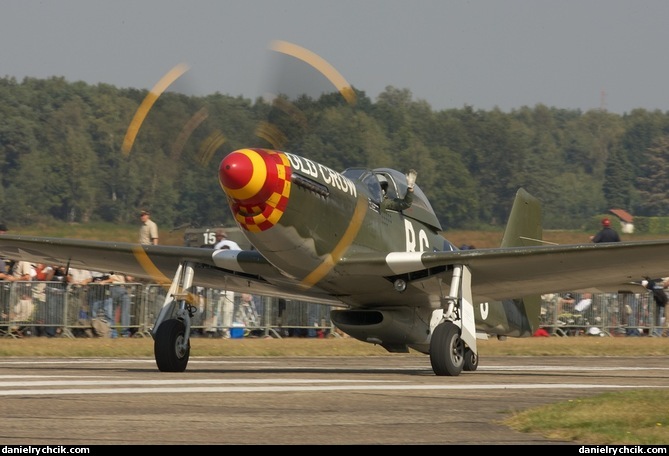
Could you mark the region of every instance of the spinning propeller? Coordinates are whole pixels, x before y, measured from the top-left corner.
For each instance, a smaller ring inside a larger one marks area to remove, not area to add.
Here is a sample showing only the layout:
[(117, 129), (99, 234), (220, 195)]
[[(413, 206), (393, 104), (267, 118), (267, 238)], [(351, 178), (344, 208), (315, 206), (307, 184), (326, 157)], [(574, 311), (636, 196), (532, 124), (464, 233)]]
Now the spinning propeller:
[[(352, 87), (335, 68), (317, 54), (301, 46), (283, 41), (273, 41), (269, 48), (276, 63), (280, 68), (274, 89), (262, 96), (271, 106), (266, 121), (260, 122), (255, 132), (256, 136), (278, 151), (308, 130), (308, 118), (292, 100), (306, 95), (314, 100), (325, 94), (333, 93), (332, 86), (351, 107), (356, 104), (356, 94)], [(257, 163), (257, 159), (250, 155), (243, 157), (236, 153), (224, 157), (219, 168), (219, 183), (236, 198), (243, 214), (254, 214), (259, 210), (258, 205), (269, 198), (290, 180), (290, 176), (276, 174), (278, 169), (291, 169), (283, 163)], [(143, 123), (160, 97), (169, 87), (190, 69), (186, 64), (179, 63), (159, 79), (140, 104), (127, 130), (122, 146), (122, 155), (129, 156), (138, 137)], [(172, 143), (171, 158), (176, 161), (196, 130), (203, 126), (209, 115), (207, 108), (203, 107), (192, 115), (184, 124)], [(198, 145), (198, 162), (203, 166), (218, 154), (227, 137), (215, 127), (210, 134)], [(169, 284), (171, 280), (163, 275), (152, 262), (144, 249), (139, 245), (135, 251), (136, 259), (156, 283)], [(272, 175), (272, 179), (267, 179), (267, 175)], [(273, 208), (280, 204), (278, 200)]]

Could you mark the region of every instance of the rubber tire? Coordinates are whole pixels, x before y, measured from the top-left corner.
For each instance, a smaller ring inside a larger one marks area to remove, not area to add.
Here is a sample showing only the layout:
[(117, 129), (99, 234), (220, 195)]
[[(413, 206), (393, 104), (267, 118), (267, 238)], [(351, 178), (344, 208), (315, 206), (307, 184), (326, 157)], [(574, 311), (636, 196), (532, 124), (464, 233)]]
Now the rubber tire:
[(154, 338), (154, 354), (156, 363), (159, 370), (163, 372), (185, 372), (188, 363), (190, 351), (190, 341), (188, 341), (186, 350), (179, 349), (179, 345), (182, 344), (185, 336), (185, 325), (181, 320), (171, 319), (163, 322), (159, 327)]
[(464, 360), (463, 371), (476, 371), (478, 364), (479, 359), (478, 355), (473, 352), (469, 347), (465, 348)]
[(435, 329), (430, 342), (430, 360), (434, 373), (438, 376), (458, 376), (463, 370), (465, 359), (465, 350), (464, 343), (459, 334), (459, 328), (451, 322), (447, 321), (438, 325)]

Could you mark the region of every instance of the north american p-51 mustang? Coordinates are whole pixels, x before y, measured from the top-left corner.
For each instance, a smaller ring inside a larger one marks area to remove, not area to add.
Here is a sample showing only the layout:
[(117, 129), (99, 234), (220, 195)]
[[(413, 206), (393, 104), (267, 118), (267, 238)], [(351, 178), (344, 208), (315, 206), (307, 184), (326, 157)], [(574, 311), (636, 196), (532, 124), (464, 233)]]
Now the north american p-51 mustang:
[(380, 345), (392, 353), (413, 349), (429, 355), (435, 375), (455, 376), (478, 367), (477, 333), (501, 337), (530, 337), (538, 327), (541, 293), (563, 290), (619, 291), (633, 286), (631, 282), (640, 277), (666, 275), (669, 241), (622, 242), (606, 244), (544, 245), (542, 238), (540, 202), (522, 189), (517, 192), (500, 248), (460, 250), (443, 237), (440, 224), (424, 192), (414, 183), (412, 206), (401, 211), (384, 209), (379, 175), (386, 177), (389, 195), (403, 195), (408, 189), (406, 175), (395, 170), (354, 168), (339, 172), (301, 156), (269, 149), (241, 149), (228, 154), (220, 164), (219, 179), (236, 220), (255, 250), (237, 251), (10, 235), (0, 237), (0, 254), (12, 258), (97, 270), (116, 270), (147, 279), (170, 273), (173, 279), (163, 307), (152, 330), (156, 363), (160, 371), (177, 372), (186, 370), (190, 352), (191, 319), (195, 308), (189, 300), (195, 285), (316, 302), (332, 306), (331, 319), (337, 327), (358, 340)]
[[(201, 286), (311, 302), (332, 306), (331, 321), (342, 331), (359, 340), (379, 345), (390, 352), (418, 351), (429, 356), (435, 375), (458, 376), (464, 371), (475, 371), (478, 365), (477, 336), (530, 337), (539, 325), (541, 293), (584, 290), (613, 292), (631, 289), (638, 278), (666, 276), (669, 265), (669, 240), (602, 244), (552, 245), (543, 242), (540, 202), (523, 189), (517, 191), (500, 247), (461, 251), (448, 241), (424, 191), (403, 172), (387, 168), (352, 168), (339, 172), (313, 160), (274, 148), (246, 148), (233, 151), (221, 160), (217, 177), (235, 220), (254, 249), (237, 251), (12, 235), (0, 236), (0, 255), (10, 258), (95, 270), (120, 271), (142, 278), (172, 277), (163, 306), (153, 326), (154, 356), (160, 372), (185, 372), (190, 356), (194, 287)], [(408, 208), (394, 209), (384, 203), (385, 198), (403, 198), (410, 190), (414, 199)]]

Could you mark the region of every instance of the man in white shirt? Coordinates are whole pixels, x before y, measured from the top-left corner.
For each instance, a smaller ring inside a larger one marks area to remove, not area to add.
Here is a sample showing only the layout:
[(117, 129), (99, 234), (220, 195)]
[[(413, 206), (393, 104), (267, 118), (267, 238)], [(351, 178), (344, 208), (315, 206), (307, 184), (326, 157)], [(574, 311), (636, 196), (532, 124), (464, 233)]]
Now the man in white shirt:
[(218, 229), (215, 234), (216, 240), (214, 247), (214, 249), (224, 249), (237, 250), (241, 250), (241, 247), (235, 242), (227, 238), (227, 235), (224, 230)]
[[(234, 292), (226, 290), (221, 293), (221, 299), (219, 302), (219, 306), (222, 300), (222, 326), (227, 335), (229, 333), (229, 329), (232, 324), (234, 309)], [(219, 250), (218, 249), (241, 250), (241, 247), (235, 242), (227, 239), (227, 235), (224, 230), (219, 229), (215, 231), (216, 242), (213, 249)]]
[(85, 285), (93, 281), (93, 276), (91, 271), (89, 270), (73, 268), (68, 268), (68, 275), (67, 279), (68, 283), (72, 284), (81, 285)]
[(590, 293), (584, 293), (581, 298), (575, 306), (574, 309), (577, 312), (583, 312), (585, 311), (591, 306), (592, 302), (592, 294)]
[(31, 281), (35, 273), (34, 266), (30, 263), (26, 261), (16, 261), (11, 269), (10, 273), (5, 276), (5, 280), (12, 281)]

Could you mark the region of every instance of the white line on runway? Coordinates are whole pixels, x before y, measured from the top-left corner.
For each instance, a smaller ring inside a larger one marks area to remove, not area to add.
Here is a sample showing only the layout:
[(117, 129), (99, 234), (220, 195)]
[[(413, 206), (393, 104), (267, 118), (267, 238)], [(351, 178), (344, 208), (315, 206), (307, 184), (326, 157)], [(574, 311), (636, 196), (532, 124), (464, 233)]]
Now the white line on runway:
[[(17, 365), (46, 365), (79, 364), (103, 363), (106, 364), (151, 364), (155, 367), (155, 360), (151, 359), (130, 359), (108, 358), (83, 358), (69, 359), (65, 358), (63, 359), (47, 359), (49, 360), (37, 359), (16, 360), (8, 361), (0, 361), (0, 366), (4, 365), (8, 366)], [(195, 364), (269, 364), (275, 361), (267, 360), (194, 360), (191, 358), (188, 365)]]
[(557, 371), (561, 372), (568, 371), (609, 371), (614, 370), (618, 372), (621, 371), (638, 371), (661, 370), (659, 371), (669, 370), (669, 367), (636, 367), (604, 366), (565, 366), (543, 365), (534, 365), (528, 366), (510, 365), (508, 366), (479, 366), (477, 370), (490, 371), (516, 371), (520, 370), (537, 371)]
[[(418, 371), (422, 370), (431, 371), (431, 367), (427, 363), (419, 365), (389, 366), (374, 367), (362, 365), (344, 366), (318, 366), (276, 365), (276, 361), (268, 360), (196, 360), (191, 359), (188, 366), (206, 365), (210, 366), (235, 364), (233, 365), (243, 365), (250, 369), (256, 364), (264, 370), (298, 371), (302, 370), (337, 371), (363, 370), (372, 372), (377, 371)], [(541, 371), (582, 372), (605, 371), (612, 370), (619, 371), (669, 371), (669, 367), (636, 367), (614, 366), (566, 366), (544, 365), (488, 365), (478, 367), (478, 371), (488, 372), (505, 371)], [(25, 365), (35, 366), (44, 365), (79, 364), (109, 364), (118, 365), (144, 363), (156, 364), (153, 359), (145, 359), (92, 358), (88, 359), (76, 358), (78, 359), (26, 360), (0, 361), (0, 366)], [(17, 377), (0, 375), (0, 379)], [(19, 378), (27, 378), (23, 376)]]
[[(147, 385), (170, 385), (183, 383), (183, 380), (155, 380), (135, 379), (133, 380), (71, 380), (11, 381), (0, 381), (0, 389), (8, 387), (64, 386), (116, 385), (132, 385), (136, 384)], [(214, 385), (231, 384), (264, 384), (268, 383), (285, 384), (296, 384), (345, 383), (397, 383), (402, 382), (397, 380), (331, 380), (309, 379), (243, 379), (187, 379), (188, 384)]]
[(422, 391), (431, 390), (468, 390), (547, 389), (557, 390), (562, 389), (630, 389), (653, 388), (666, 388), (666, 386), (639, 386), (612, 384), (607, 385), (577, 384), (561, 384), (505, 384), (483, 385), (447, 385), (439, 384), (431, 385), (427, 384), (413, 385), (351, 385), (329, 386), (277, 386), (191, 387), (179, 386), (175, 387), (139, 388), (106, 388), (84, 389), (77, 388), (55, 389), (0, 390), (0, 396), (75, 395), (110, 394), (156, 394), (217, 393), (263, 393), (316, 392), (359, 391), (377, 391), (418, 390)]

